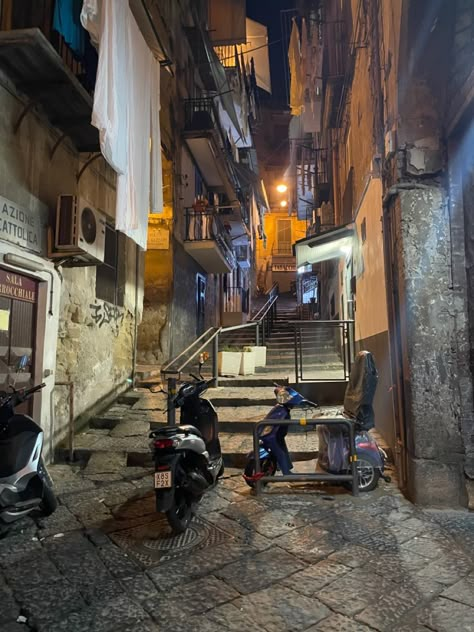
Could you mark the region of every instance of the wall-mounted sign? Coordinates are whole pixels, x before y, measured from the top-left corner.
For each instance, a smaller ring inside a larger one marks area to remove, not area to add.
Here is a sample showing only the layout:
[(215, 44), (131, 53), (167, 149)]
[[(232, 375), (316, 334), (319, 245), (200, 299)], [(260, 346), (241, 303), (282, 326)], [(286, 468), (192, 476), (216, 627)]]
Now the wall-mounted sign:
[(30, 211), (20, 207), (13, 202), (1, 196), (0, 197), (0, 239), (6, 240), (21, 246), (31, 251), (42, 254), (45, 243), (45, 235), (46, 229), (42, 224), (41, 220), (42, 213)]
[(148, 230), (148, 239), (147, 246), (148, 250), (169, 250), (169, 229), (163, 226), (164, 225), (158, 226), (149, 223)]
[(37, 285), (35, 281), (27, 277), (2, 269), (0, 269), (0, 296), (17, 300), (34, 303), (36, 302), (37, 292)]
[(296, 264), (272, 264), (272, 271), (275, 272), (296, 272)]

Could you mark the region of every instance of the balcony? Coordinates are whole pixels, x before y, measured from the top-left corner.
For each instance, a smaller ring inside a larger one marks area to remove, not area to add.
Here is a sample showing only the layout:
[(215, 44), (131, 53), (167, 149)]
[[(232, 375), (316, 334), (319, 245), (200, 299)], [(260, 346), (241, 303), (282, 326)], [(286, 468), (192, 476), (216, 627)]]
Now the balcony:
[(249, 290), (239, 286), (237, 287), (227, 287), (225, 290), (223, 300), (223, 309), (221, 319), (221, 323), (223, 327), (232, 326), (237, 326), (247, 322), (249, 314)]
[(272, 254), (272, 272), (296, 272), (296, 260), (293, 254), (292, 245), (289, 243), (282, 243), (273, 249)]
[(237, 265), (235, 256), (232, 249), (232, 243), (224, 228), (220, 218), (213, 208), (202, 211), (187, 208), (184, 213), (186, 218), (184, 249), (207, 273), (213, 274), (230, 273)]
[(95, 68), (87, 67), (76, 57), (60, 35), (52, 27), (53, 1), (46, 1), (34, 10), (22, 10), (23, 4), (3, 3), (1, 16), (0, 47), (0, 67), (8, 76), (19, 91), (28, 97), (29, 101), (15, 124), (17, 130), (25, 114), (34, 107), (40, 106), (52, 125), (58, 128), (64, 135), (71, 138), (78, 151), (91, 152), (99, 150), (99, 138), (97, 129), (90, 125), (93, 101), (90, 91), (95, 85)]
[(248, 269), (251, 267), (250, 256), (250, 246), (246, 245), (236, 246), (235, 250), (236, 254), (236, 259), (239, 266), (243, 269)]
[(231, 202), (236, 199), (237, 182), (233, 167), (233, 161), (227, 139), (222, 130), (214, 100), (206, 97), (205, 99), (193, 99), (185, 101), (185, 122), (184, 137), (191, 153), (201, 173), (208, 188), (218, 192), (225, 192)]

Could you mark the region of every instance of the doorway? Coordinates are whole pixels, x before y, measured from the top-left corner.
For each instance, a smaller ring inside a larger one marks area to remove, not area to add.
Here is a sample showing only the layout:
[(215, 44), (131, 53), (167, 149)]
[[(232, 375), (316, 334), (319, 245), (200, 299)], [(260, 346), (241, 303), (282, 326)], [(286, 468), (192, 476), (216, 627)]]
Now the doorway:
[(196, 274), (197, 290), (197, 318), (196, 335), (199, 336), (204, 332), (205, 322), (205, 309), (206, 287), (206, 278), (200, 274)]
[[(38, 283), (32, 279), (8, 270), (0, 269), (0, 390), (7, 390), (10, 384), (14, 384), (16, 389), (31, 385), (35, 366), (35, 339), (37, 320)], [(26, 367), (21, 373), (16, 374), (16, 369), (19, 359), (23, 356), (27, 356), (28, 360)], [(32, 413), (32, 399), (17, 408), (18, 412)]]

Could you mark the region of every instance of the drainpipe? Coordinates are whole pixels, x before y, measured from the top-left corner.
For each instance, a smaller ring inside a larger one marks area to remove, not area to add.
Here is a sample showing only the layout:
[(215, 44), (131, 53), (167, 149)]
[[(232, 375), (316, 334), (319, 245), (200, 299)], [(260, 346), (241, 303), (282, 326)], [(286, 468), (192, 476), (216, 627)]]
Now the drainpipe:
[(135, 388), (136, 378), (137, 350), (138, 326), (138, 293), (139, 271), (139, 259), (140, 253), (138, 243), (135, 246), (135, 298), (134, 321), (134, 342), (133, 346), (132, 369), (132, 388)]

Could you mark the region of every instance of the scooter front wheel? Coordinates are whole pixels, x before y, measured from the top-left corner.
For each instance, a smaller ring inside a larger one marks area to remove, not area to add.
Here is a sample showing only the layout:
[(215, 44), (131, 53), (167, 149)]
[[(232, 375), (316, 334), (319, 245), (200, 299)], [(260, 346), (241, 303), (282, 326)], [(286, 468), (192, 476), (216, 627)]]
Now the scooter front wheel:
[[(274, 476), (276, 472), (277, 468), (277, 464), (275, 459), (270, 456), (268, 456), (261, 460), (261, 472), (266, 476)], [(244, 478), (247, 484), (254, 489), (256, 481), (252, 480), (256, 473), (255, 466), (255, 458), (250, 458), (245, 468), (244, 473)], [(267, 485), (266, 481), (263, 485)]]
[(57, 508), (57, 499), (52, 488), (52, 481), (42, 458), (41, 456), (38, 469), (38, 475), (41, 479), (43, 484), (43, 492), (40, 507), (44, 516), (50, 516)]
[(193, 515), (193, 507), (194, 503), (189, 494), (178, 488), (175, 492), (172, 506), (166, 513), (167, 520), (174, 533), (184, 533), (188, 527)]

